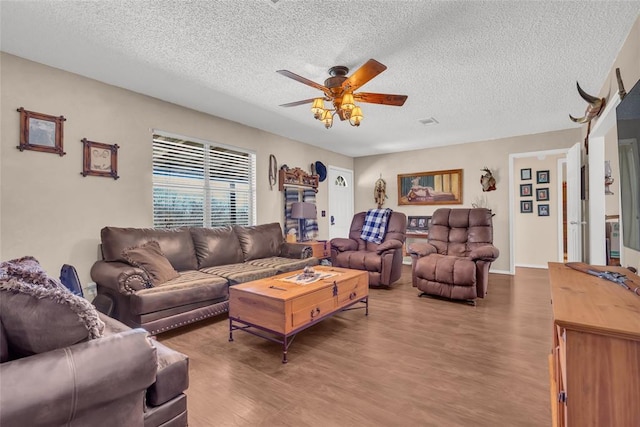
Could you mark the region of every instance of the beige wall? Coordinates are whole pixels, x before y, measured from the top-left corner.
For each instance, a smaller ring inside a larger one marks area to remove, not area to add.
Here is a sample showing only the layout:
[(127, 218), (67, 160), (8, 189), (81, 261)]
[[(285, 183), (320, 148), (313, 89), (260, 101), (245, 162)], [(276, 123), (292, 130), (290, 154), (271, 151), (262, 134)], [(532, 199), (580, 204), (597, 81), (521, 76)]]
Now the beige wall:
[[(355, 158), (356, 183), (355, 212), (362, 211), (374, 207), (373, 194), (373, 185), (380, 175), (387, 181), (387, 194), (389, 198), (385, 206), (412, 215), (431, 215), (438, 206), (398, 206), (397, 174), (453, 169), (463, 169), (463, 205), (448, 205), (448, 207), (471, 207), (472, 203), (478, 203), (491, 209), (496, 214), (493, 218), (494, 230), (494, 243), (502, 253), (499, 258), (492, 266), (493, 271), (509, 271), (509, 256), (510, 252), (509, 231), (509, 154), (547, 150), (569, 147), (580, 140), (580, 128), (559, 131), (459, 145), (391, 154)], [(491, 170), (497, 181), (497, 191), (483, 193), (479, 182), (485, 166)], [(550, 228), (550, 233), (557, 233)]]
[[(609, 98), (618, 91), (618, 86), (615, 72), (616, 68), (620, 69), (621, 76), (626, 90), (629, 91), (640, 79), (640, 17), (638, 17), (625, 42), (621, 48), (599, 93), (598, 96)], [(640, 252), (623, 246), (621, 249), (621, 255), (625, 266), (633, 266), (640, 271)], [(608, 160), (610, 155), (613, 164), (614, 155), (617, 161), (617, 153), (613, 154), (617, 149), (617, 133), (614, 131), (607, 133), (605, 139), (605, 155)], [(617, 196), (619, 192), (618, 186), (617, 185), (611, 189), (616, 193), (616, 196), (607, 196), (606, 205), (606, 214), (617, 214), (618, 210), (618, 203)], [(613, 176), (619, 182), (619, 171), (617, 164)], [(583, 139), (586, 134), (586, 126), (583, 130)]]
[[(515, 199), (513, 214), (514, 218), (514, 226), (515, 266), (542, 268), (547, 268), (548, 261), (559, 261), (558, 242), (562, 237), (558, 230), (558, 222), (562, 212), (561, 206), (558, 206), (558, 184), (565, 180), (563, 168), (558, 168), (558, 159), (565, 157), (564, 155), (554, 155), (536, 156), (514, 159), (514, 178), (513, 182)], [(549, 184), (537, 184), (537, 171), (550, 170)], [(532, 193), (530, 197), (520, 197), (520, 184), (532, 184)], [(520, 213), (520, 202), (524, 200), (531, 201), (533, 209), (532, 213)], [(548, 189), (549, 201), (537, 201), (537, 189)], [(538, 216), (538, 207), (541, 203), (549, 205), (549, 216)], [(520, 170), (524, 168), (531, 168), (531, 180), (520, 180)]]
[[(268, 183), (268, 154), (275, 154), (279, 165), (297, 166), (307, 170), (315, 160), (353, 170), (353, 162), (351, 158), (218, 118), (3, 53), (1, 57), (0, 238), (0, 259), (4, 260), (25, 255), (34, 255), (49, 273), (57, 275), (63, 262), (75, 265), (84, 284), (89, 281), (89, 270), (96, 258), (101, 228), (107, 225), (141, 227), (152, 226), (151, 128), (249, 149), (257, 153), (257, 223), (282, 222), (282, 194), (276, 189), (270, 191)], [(64, 156), (15, 149), (19, 142), (19, 107), (51, 115), (64, 115), (67, 120), (64, 125)], [(120, 146), (118, 157), (118, 180), (99, 177), (82, 177), (82, 138)], [(317, 198), (319, 210), (327, 208), (327, 181), (321, 183)], [(327, 218), (319, 218), (320, 237), (328, 237)]]

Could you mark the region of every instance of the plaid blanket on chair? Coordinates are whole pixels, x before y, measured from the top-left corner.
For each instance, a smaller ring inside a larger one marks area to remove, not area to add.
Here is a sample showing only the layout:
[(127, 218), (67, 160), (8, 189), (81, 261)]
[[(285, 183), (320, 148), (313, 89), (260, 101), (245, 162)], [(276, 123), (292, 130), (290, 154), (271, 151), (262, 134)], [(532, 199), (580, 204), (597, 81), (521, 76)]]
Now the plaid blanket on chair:
[(381, 243), (385, 235), (389, 218), (392, 212), (388, 207), (384, 209), (371, 209), (367, 211), (360, 238), (363, 240), (378, 244)]

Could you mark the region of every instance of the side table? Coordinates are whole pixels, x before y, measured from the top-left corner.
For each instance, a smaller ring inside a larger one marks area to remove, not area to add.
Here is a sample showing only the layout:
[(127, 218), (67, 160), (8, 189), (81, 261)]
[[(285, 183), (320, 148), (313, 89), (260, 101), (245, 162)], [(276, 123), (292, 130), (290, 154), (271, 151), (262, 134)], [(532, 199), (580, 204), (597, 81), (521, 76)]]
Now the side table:
[(304, 246), (308, 246), (312, 248), (312, 256), (321, 259), (327, 259), (331, 257), (330, 246), (328, 241), (322, 240), (315, 241), (303, 241), (294, 243), (294, 244)]

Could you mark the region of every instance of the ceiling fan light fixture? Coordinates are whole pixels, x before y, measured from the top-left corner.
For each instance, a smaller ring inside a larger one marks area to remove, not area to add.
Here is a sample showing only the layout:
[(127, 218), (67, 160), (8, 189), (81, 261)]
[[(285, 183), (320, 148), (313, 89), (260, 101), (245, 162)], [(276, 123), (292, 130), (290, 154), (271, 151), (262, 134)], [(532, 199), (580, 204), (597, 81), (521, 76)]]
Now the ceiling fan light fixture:
[(322, 98), (318, 98), (314, 99), (313, 104), (311, 110), (314, 115), (314, 118), (319, 119), (321, 119), (323, 114), (324, 108), (324, 99)]
[(358, 127), (364, 117), (362, 111), (360, 107), (356, 106), (350, 113), (349, 122), (352, 126)]
[(331, 128), (333, 123), (333, 115), (331, 111), (329, 110), (324, 110), (324, 112), (321, 119), (327, 129)]
[(346, 111), (350, 111), (357, 107), (354, 103), (354, 98), (352, 94), (348, 93), (343, 96), (342, 100), (341, 109), (345, 110)]

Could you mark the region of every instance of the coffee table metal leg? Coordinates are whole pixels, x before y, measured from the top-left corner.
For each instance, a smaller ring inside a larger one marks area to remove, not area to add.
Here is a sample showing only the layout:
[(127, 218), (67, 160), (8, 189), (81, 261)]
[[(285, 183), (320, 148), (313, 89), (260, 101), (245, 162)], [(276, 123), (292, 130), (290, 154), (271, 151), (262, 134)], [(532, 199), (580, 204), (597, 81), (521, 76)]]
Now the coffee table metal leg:
[(229, 342), (235, 341), (233, 339), (233, 323), (232, 319), (229, 319)]
[(286, 334), (283, 339), (283, 356), (282, 363), (285, 364), (288, 362), (287, 355), (288, 346), (287, 343), (287, 339)]
[(365, 315), (368, 316), (369, 312), (369, 307), (368, 303), (369, 303), (368, 297), (364, 300), (365, 302)]

